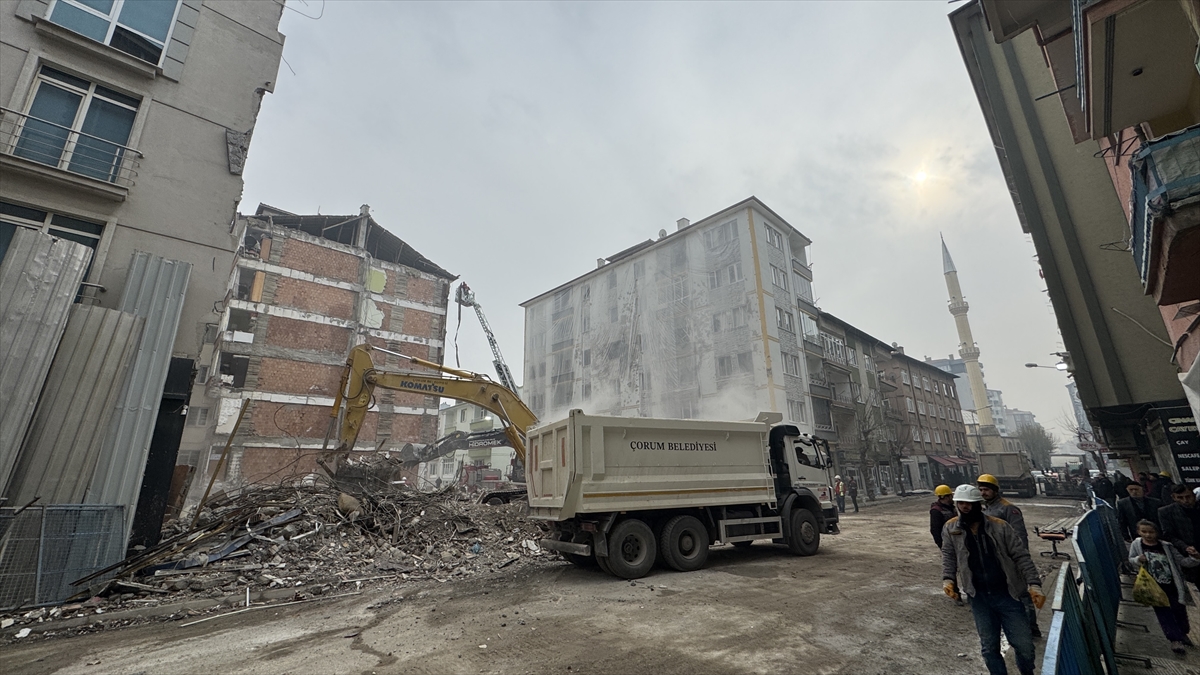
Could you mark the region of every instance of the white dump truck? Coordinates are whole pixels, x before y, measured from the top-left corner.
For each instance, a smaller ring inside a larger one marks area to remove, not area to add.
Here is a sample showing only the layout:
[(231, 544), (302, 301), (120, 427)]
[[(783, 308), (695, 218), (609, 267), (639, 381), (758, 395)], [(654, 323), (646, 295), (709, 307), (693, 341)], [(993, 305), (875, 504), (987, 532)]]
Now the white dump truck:
[(527, 457), (529, 517), (549, 523), (553, 533), (541, 542), (544, 548), (557, 551), (580, 566), (597, 566), (616, 576), (628, 579), (643, 577), (659, 561), (681, 572), (699, 569), (706, 563), (710, 544), (729, 543), (742, 547), (762, 538), (785, 544), (797, 555), (816, 554), (822, 533), (838, 533), (838, 512), (833, 503), (827, 443), (800, 432), (777, 413), (761, 413), (754, 422), (734, 422), (595, 416), (573, 409), (567, 418), (529, 430)]

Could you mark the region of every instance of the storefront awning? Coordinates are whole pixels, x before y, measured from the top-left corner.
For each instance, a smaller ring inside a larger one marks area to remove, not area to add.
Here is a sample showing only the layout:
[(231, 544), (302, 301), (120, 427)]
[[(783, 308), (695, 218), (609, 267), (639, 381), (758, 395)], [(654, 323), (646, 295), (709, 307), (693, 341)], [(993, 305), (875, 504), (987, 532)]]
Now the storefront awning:
[(931, 455), (929, 459), (933, 460), (942, 465), (953, 470), (958, 470), (959, 468), (968, 466), (968, 462), (960, 458)]

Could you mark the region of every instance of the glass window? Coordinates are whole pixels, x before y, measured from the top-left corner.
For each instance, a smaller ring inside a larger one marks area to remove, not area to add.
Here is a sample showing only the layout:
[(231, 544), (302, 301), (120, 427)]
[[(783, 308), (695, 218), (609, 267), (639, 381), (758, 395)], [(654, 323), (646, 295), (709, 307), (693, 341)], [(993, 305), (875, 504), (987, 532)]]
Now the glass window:
[(778, 249), (783, 250), (783, 240), (781, 234), (776, 230), (769, 226), (766, 226), (766, 235), (768, 244)]
[[(50, 212), (5, 202), (0, 202), (0, 260), (2, 260), (17, 227), (40, 230), (57, 237), (85, 245), (95, 251), (98, 247), (104, 231), (104, 224), (97, 223)], [(94, 258), (85, 271), (85, 280), (90, 271)]]
[(777, 318), (777, 326), (782, 330), (795, 333), (793, 314), (780, 308), (776, 308)]
[(717, 359), (717, 377), (721, 378), (730, 377), (733, 373), (733, 361), (731, 356), (719, 356)]
[(789, 399), (787, 402), (791, 421), (796, 422), (803, 423), (807, 422), (806, 408), (804, 402)]
[(853, 348), (847, 348), (847, 360), (850, 365), (857, 366), (858, 364), (857, 351)]
[(912, 427), (912, 437), (914, 441), (920, 441), (920, 433), (918, 429), (914, 427), (913, 429)]
[(926, 407), (924, 402), (920, 400), (916, 400), (917, 407), (919, 414), (924, 415), (926, 414)]
[(753, 368), (752, 352), (746, 351), (737, 354), (738, 367), (741, 372), (746, 373), (751, 372)]
[(901, 370), (901, 377), (903, 384), (911, 384), (910, 378), (908, 372)]
[(772, 283), (776, 286), (784, 290), (788, 290), (788, 274), (782, 269), (771, 264)]
[(910, 412), (915, 412), (914, 400), (910, 397), (905, 397), (907, 409)]
[(108, 45), (149, 63), (158, 64), (161, 60), (179, 4), (179, 0), (57, 0), (50, 9), (49, 20), (91, 39)]
[(813, 291), (811, 282), (807, 279), (798, 275), (794, 275), (796, 292), (798, 296), (810, 303), (814, 303)]
[(704, 233), (704, 240), (707, 248), (711, 250), (715, 249), (730, 243), (736, 241), (738, 237), (738, 233), (736, 225), (737, 221), (734, 220), (715, 227), (709, 230)]
[(801, 312), (800, 314), (803, 332), (803, 337), (811, 342), (820, 343), (820, 335), (818, 325), (815, 319), (805, 313)]
[(798, 355), (790, 354), (783, 351), (782, 356), (785, 374), (799, 377), (801, 373), (800, 361)]

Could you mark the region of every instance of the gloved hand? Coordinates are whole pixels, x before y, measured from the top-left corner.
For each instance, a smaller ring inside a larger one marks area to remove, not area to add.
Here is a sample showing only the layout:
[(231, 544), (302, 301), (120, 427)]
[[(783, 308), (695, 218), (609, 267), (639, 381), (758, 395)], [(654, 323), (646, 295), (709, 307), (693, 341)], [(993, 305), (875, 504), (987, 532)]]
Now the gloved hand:
[(1028, 591), (1033, 603), (1037, 609), (1041, 610), (1046, 600), (1046, 596), (1041, 591), (1041, 586), (1030, 586)]
[(944, 593), (950, 598), (954, 600), (959, 600), (960, 598), (959, 594), (956, 589), (955, 582), (947, 579), (948, 580), (944, 580), (943, 589)]

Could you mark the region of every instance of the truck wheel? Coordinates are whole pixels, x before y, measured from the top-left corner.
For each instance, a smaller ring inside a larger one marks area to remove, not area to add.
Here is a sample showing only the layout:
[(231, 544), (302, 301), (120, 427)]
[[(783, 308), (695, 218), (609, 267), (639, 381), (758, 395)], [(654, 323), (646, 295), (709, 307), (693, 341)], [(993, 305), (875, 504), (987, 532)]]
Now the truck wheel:
[(791, 516), (791, 525), (788, 543), (790, 549), (795, 555), (808, 556), (815, 554), (819, 548), (820, 534), (816, 518), (811, 511), (804, 508), (796, 507)]
[(647, 524), (640, 520), (631, 518), (618, 523), (608, 535), (608, 543), (609, 556), (606, 562), (610, 572), (619, 578), (634, 579), (645, 576), (651, 569), (655, 563), (657, 548), (653, 532)]
[(491, 497), (486, 503), (490, 506), (499, 506), (505, 503), (503, 499), (499, 497)]
[(697, 570), (704, 566), (708, 556), (709, 546), (708, 532), (700, 521), (693, 516), (681, 515), (672, 518), (663, 526), (659, 553), (667, 564), (673, 569), (684, 572)]

